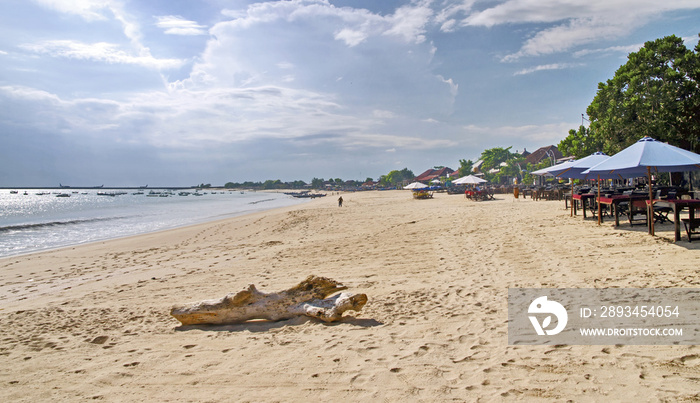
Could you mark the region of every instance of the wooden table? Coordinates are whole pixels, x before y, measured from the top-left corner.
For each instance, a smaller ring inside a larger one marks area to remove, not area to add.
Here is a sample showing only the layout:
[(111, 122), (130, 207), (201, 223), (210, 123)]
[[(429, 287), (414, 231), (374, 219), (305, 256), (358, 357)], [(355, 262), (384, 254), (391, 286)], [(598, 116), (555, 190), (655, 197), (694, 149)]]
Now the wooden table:
[[(641, 200), (648, 199), (648, 196), (640, 195), (613, 195), (609, 197), (601, 197), (596, 200), (601, 204), (610, 205), (614, 215), (615, 221), (615, 227), (619, 226), (619, 210), (618, 205), (623, 202), (630, 202), (630, 204), (632, 200)], [(601, 216), (601, 223), (603, 219)]]
[(689, 219), (695, 219), (695, 210), (700, 208), (700, 199), (689, 199), (685, 200), (679, 199), (667, 199), (665, 200), (654, 200), (652, 205), (662, 207), (669, 207), (673, 209), (675, 232), (675, 241), (679, 241), (681, 239), (680, 230), (680, 212), (687, 207), (689, 210)]
[(596, 196), (596, 194), (574, 194), (572, 197), (572, 201), (574, 213), (575, 216), (577, 213), (577, 207), (576, 200), (580, 200), (581, 202), (581, 208), (583, 212), (583, 217), (585, 220), (586, 216), (586, 211), (587, 201), (590, 200), (595, 200)]

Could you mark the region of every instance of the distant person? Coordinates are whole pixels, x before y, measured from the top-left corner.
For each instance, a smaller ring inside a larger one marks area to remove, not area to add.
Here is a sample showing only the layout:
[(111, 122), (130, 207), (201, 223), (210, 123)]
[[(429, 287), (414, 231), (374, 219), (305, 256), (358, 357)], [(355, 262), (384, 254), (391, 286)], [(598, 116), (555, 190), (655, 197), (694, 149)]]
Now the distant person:
[(338, 207), (342, 207), (343, 201), (343, 200), (342, 196), (338, 198)]

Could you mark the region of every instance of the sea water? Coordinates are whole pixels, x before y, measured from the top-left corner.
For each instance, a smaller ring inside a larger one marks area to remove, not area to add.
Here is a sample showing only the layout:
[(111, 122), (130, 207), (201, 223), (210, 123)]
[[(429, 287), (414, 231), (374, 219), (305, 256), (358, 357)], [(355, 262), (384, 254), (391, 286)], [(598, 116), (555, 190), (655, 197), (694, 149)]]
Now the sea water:
[[(0, 190), (0, 257), (10, 256), (98, 241), (146, 233), (231, 217), (248, 213), (303, 203), (306, 199), (296, 199), (281, 193), (227, 191), (201, 192), (196, 196), (192, 190), (188, 196), (178, 196), (179, 191), (151, 190), (136, 191), (100, 189), (80, 190), (51, 190), (39, 189), (23, 190), (13, 193), (9, 190)], [(69, 197), (58, 197), (59, 193), (71, 195)], [(104, 192), (111, 195), (98, 195)]]

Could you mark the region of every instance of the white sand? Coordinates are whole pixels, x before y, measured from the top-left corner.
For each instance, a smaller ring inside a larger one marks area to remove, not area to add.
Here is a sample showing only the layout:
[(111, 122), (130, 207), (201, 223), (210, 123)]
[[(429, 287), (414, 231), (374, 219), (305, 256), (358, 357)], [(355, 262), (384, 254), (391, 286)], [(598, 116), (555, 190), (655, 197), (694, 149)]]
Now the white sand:
[[(335, 195), (302, 205), (159, 233), (0, 260), (0, 317), (4, 334), (0, 338), (0, 401), (75, 401), (101, 399), (108, 401), (351, 401), (472, 401), (479, 400), (672, 401), (700, 399), (700, 350), (694, 346), (508, 346), (507, 341), (507, 288), (515, 287), (700, 287), (700, 242), (672, 242), (671, 225), (656, 227), (661, 237), (650, 237), (643, 226), (612, 228), (610, 221), (599, 227), (594, 221), (570, 217), (562, 202), (524, 200), (501, 194), (492, 202), (473, 202), (439, 193), (431, 200), (413, 200), (406, 191), (343, 194), (344, 207), (338, 209)], [(168, 313), (171, 305), (222, 296), (254, 282), (261, 291), (278, 291), (294, 285), (312, 273), (345, 282), (351, 292), (365, 292), (370, 299), (363, 311), (332, 326), (308, 319), (182, 330)]]

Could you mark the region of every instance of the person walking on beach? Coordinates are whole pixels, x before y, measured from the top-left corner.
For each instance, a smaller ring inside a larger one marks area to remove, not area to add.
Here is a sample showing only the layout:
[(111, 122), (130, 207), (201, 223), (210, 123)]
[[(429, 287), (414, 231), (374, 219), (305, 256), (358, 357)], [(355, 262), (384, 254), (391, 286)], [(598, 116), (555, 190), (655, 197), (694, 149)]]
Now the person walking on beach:
[(342, 195), (340, 198), (339, 196), (338, 202), (338, 206), (341, 207), (342, 207), (343, 200)]

